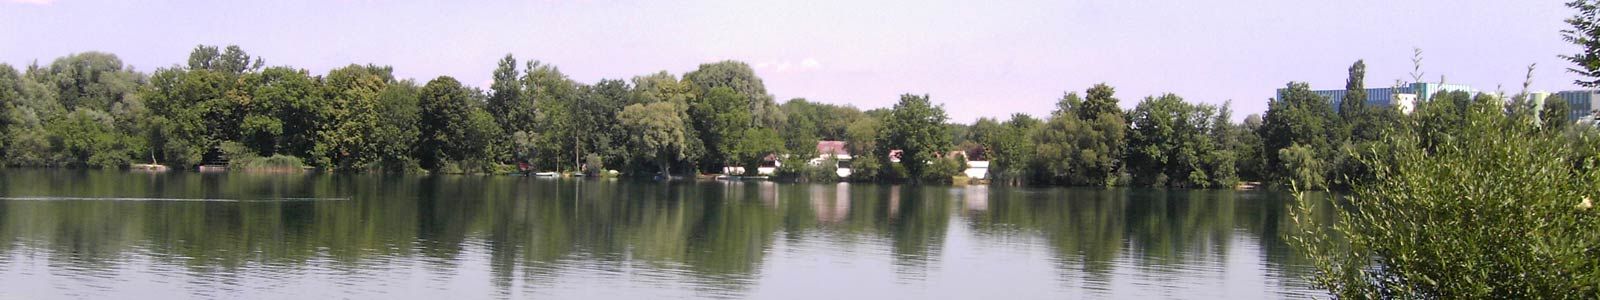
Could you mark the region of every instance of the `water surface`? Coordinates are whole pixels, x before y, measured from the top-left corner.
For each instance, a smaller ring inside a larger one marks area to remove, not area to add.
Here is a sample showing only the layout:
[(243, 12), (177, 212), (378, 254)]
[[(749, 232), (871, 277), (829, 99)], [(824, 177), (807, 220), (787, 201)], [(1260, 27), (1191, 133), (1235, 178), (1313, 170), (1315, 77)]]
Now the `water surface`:
[(1251, 299), (1302, 298), (1318, 293), (1305, 284), (1306, 261), (1286, 245), (1279, 232), (1290, 230), (1287, 196), (1268, 192), (1107, 189), (894, 186), (890, 185), (616, 181), (467, 176), (273, 175), (0, 170), (0, 299), (176, 299), (191, 298), (294, 299), (487, 299), (510, 298), (615, 299), (705, 298), (811, 299), (951, 299), (1206, 298)]

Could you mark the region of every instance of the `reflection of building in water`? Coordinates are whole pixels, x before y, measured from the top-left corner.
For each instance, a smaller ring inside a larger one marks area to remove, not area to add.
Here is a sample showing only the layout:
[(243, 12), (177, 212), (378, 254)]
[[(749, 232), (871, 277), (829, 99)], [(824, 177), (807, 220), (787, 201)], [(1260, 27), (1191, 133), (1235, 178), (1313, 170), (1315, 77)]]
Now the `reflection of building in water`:
[(890, 187), (889, 204), (889, 216), (893, 218), (897, 217), (900, 206), (900, 191), (902, 186), (898, 185)]
[(850, 200), (847, 183), (842, 183), (833, 186), (833, 194), (831, 197), (827, 196), (829, 188), (825, 185), (813, 185), (811, 189), (811, 204), (817, 221), (824, 223), (837, 223), (843, 221), (846, 217), (850, 208)]
[(968, 185), (965, 189), (961, 190), (962, 194), (961, 198), (967, 211), (986, 211), (988, 208), (988, 191), (986, 185)]
[(769, 207), (778, 208), (779, 190), (778, 186), (776, 183), (769, 181), (762, 181), (757, 183), (760, 196), (762, 202)]

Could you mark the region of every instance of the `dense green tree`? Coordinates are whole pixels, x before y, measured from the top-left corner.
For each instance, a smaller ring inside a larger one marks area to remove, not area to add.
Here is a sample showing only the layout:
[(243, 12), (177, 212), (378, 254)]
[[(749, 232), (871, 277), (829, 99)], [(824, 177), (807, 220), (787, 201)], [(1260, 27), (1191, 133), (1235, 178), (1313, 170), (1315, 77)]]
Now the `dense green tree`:
[(1355, 119), (1357, 115), (1363, 112), (1366, 107), (1367, 94), (1364, 85), (1364, 81), (1365, 67), (1364, 60), (1357, 60), (1350, 68), (1344, 95), (1340, 100), (1338, 113), (1343, 118), (1347, 120)]
[[(684, 122), (686, 141), (680, 153), (673, 155), (673, 160), (669, 162), (673, 168), (681, 168), (685, 170), (696, 169), (699, 158), (705, 156), (706, 148), (698, 134), (694, 121), (689, 114), (691, 103), (696, 102), (695, 89), (689, 82), (681, 81), (669, 73), (663, 71), (647, 75), (637, 76), (632, 79), (633, 88), (627, 103), (631, 105), (636, 104), (648, 104), (664, 102), (671, 102), (677, 106), (679, 115), (677, 119)], [(629, 159), (632, 165), (638, 166), (643, 165), (635, 159)], [(650, 164), (656, 163), (651, 160)]]
[(225, 129), (209, 127), (208, 116), (220, 115), (211, 111), (215, 108), (226, 108), (224, 96), (232, 85), (222, 74), (208, 70), (160, 69), (151, 77), (151, 84), (140, 92), (151, 115), (141, 123), (140, 130), (149, 143), (148, 157), (155, 162), (182, 167), (193, 166), (201, 162), (202, 155), (218, 143), (214, 132)]
[(1219, 119), (1217, 109), (1211, 105), (1185, 103), (1183, 99), (1173, 94), (1166, 94), (1159, 97), (1147, 97), (1137, 105), (1129, 117), (1132, 121), (1132, 129), (1129, 135), (1126, 164), (1135, 182), (1142, 185), (1188, 187), (1229, 186), (1235, 179), (1235, 155), (1233, 150), (1224, 147), (1221, 136), (1226, 134), (1226, 120)]
[(61, 153), (65, 155), (63, 163), (67, 166), (80, 167), (119, 168), (128, 165), (133, 154), (140, 151), (140, 145), (132, 143), (132, 139), (126, 137), (117, 132), (110, 115), (96, 110), (86, 108), (77, 110), (63, 118), (52, 123), (48, 130), (53, 140), (58, 140)]
[(765, 158), (771, 155), (781, 155), (786, 153), (782, 139), (775, 130), (766, 128), (747, 128), (741, 133), (736, 145), (730, 153), (736, 164), (744, 168), (745, 175), (755, 175)]
[(996, 134), (980, 134), (980, 141), (990, 149), (990, 165), (989, 172), (996, 182), (1003, 182), (1015, 185), (1021, 184), (1037, 149), (1031, 135), (1041, 126), (1041, 122), (1026, 114), (1017, 113), (998, 128)]
[(482, 107), (472, 102), (472, 91), (462, 85), (452, 77), (442, 76), (427, 83), (420, 91), (419, 103), (420, 111), (418, 155), (420, 167), (431, 170), (445, 170), (450, 164), (475, 164), (491, 158), (487, 150), (491, 145), (479, 143), (492, 142), (492, 129), (497, 128)]
[(1100, 83), (1093, 86), (1086, 91), (1087, 96), (1082, 103), (1082, 107), (1076, 110), (1078, 114), (1078, 118), (1082, 120), (1090, 120), (1095, 119), (1102, 114), (1110, 114), (1121, 117), (1122, 113), (1122, 109), (1118, 106), (1119, 101), (1114, 94), (1116, 89), (1104, 83)]
[(16, 110), (16, 106), (23, 94), (23, 79), (20, 73), (14, 68), (7, 64), (0, 63), (0, 157), (5, 157), (7, 152), (11, 134), (12, 127), (18, 122), (13, 115)]
[(817, 156), (816, 149), (817, 141), (821, 140), (818, 125), (816, 120), (817, 116), (811, 115), (806, 111), (796, 108), (807, 100), (798, 97), (787, 102), (782, 106), (789, 117), (784, 127), (783, 139), (785, 148), (789, 149), (790, 153), (800, 157), (810, 158)]
[(720, 174), (722, 167), (736, 162), (732, 155), (744, 130), (752, 126), (749, 111), (745, 107), (737, 92), (727, 87), (716, 87), (690, 105), (689, 114), (700, 139), (707, 149), (706, 155), (702, 157), (701, 170)]
[(419, 160), (412, 156), (420, 139), (420, 101), (421, 89), (414, 81), (404, 80), (388, 85), (379, 96), (376, 113), (381, 115), (373, 134), (364, 141), (370, 154), (363, 157), (372, 157), (368, 168), (375, 168), (388, 172), (409, 172), (420, 168)]
[(492, 76), (493, 80), (490, 87), (490, 94), (486, 106), (487, 111), (492, 114), (504, 132), (532, 132), (535, 124), (535, 109), (532, 100), (525, 95), (525, 83), (520, 77), (517, 61), (511, 54), (508, 54), (500, 60)]
[(637, 159), (653, 163), (660, 175), (670, 175), (673, 162), (683, 159), (689, 140), (687, 123), (682, 117), (686, 109), (677, 101), (661, 101), (644, 104), (635, 104), (627, 106), (618, 115), (619, 122), (629, 135), (630, 154), (637, 155)]
[(905, 169), (907, 178), (916, 181), (926, 177), (927, 164), (935, 159), (950, 145), (949, 136), (942, 128), (948, 119), (942, 106), (933, 105), (927, 95), (904, 94), (883, 121), (883, 126), (879, 139), (879, 153), (886, 154), (893, 150), (901, 150), (899, 165)]
[(1291, 177), (1284, 165), (1281, 155), (1273, 155), (1297, 143), (1314, 153), (1318, 160), (1325, 160), (1335, 154), (1330, 142), (1337, 136), (1337, 117), (1326, 98), (1312, 93), (1307, 84), (1294, 82), (1289, 84), (1282, 94), (1282, 98), (1270, 101), (1261, 126), (1257, 130), (1257, 134), (1261, 137), (1266, 161), (1267, 178), (1275, 179), (1277, 184), (1288, 184), (1282, 180)]
[(208, 70), (233, 75), (237, 75), (258, 70), (264, 66), (264, 60), (259, 57), (253, 57), (236, 45), (231, 45), (220, 51), (216, 46), (198, 45), (190, 54), (187, 67), (191, 70)]
[[(1032, 133), (1034, 163), (1029, 167), (1036, 178), (1033, 183), (1074, 185), (1105, 186), (1118, 184), (1128, 126), (1120, 110), (1114, 112), (1106, 111), (1085, 119), (1089, 115), (1083, 111), (1089, 108), (1088, 102), (1084, 101), (1075, 93), (1067, 93), (1057, 102), (1057, 109), (1048, 120)], [(1090, 89), (1096, 100), (1095, 109), (1117, 107), (1110, 86), (1098, 85)]]
[(850, 125), (863, 117), (863, 113), (854, 107), (829, 104), (809, 101), (803, 98), (796, 98), (785, 102), (781, 107), (787, 119), (787, 123), (780, 132), (784, 133), (786, 145), (793, 153), (810, 157), (815, 155), (814, 151), (815, 143), (820, 140), (842, 141), (847, 139), (847, 132)]
[(1263, 142), (1260, 136), (1256, 134), (1262, 125), (1262, 117), (1258, 114), (1252, 114), (1245, 117), (1244, 121), (1236, 126), (1234, 134), (1237, 143), (1234, 148), (1237, 152), (1237, 169), (1239, 179), (1247, 181), (1260, 181), (1265, 180), (1266, 168), (1266, 161)]
[(257, 73), (251, 73), (241, 77), (242, 93), (248, 93), (246, 100), (238, 105), (244, 117), (240, 127), (241, 140), (261, 156), (280, 154), (302, 157), (312, 157), (316, 141), (328, 107), (320, 83), (306, 71), (284, 67), (272, 67)]
[(883, 124), (879, 118), (871, 116), (865, 116), (850, 124), (847, 128), (845, 137), (846, 145), (852, 156), (851, 169), (852, 167), (851, 179), (857, 181), (867, 181), (876, 180), (880, 172), (887, 162), (887, 153), (879, 152), (879, 137), (882, 130)]
[(605, 160), (618, 165), (625, 155), (624, 137), (616, 133), (620, 131), (617, 116), (628, 102), (632, 89), (626, 81), (613, 79), (600, 81), (591, 87), (583, 89), (584, 93), (573, 107), (574, 121), (579, 128), (584, 128), (579, 133), (579, 142), (588, 153), (599, 155)]
[(382, 110), (380, 98), (394, 81), (394, 69), (372, 65), (352, 65), (329, 71), (323, 82), (323, 97), (328, 100), (328, 106), (323, 112), (324, 121), (317, 135), (315, 150), (318, 156), (318, 165), (338, 171), (355, 171), (366, 168), (382, 158), (380, 148), (391, 147), (380, 142), (394, 142), (394, 140), (378, 140), (387, 118), (407, 118), (401, 113), (387, 113)]
[(48, 68), (33, 76), (52, 86), (56, 90), (57, 100), (67, 110), (86, 108), (125, 115), (135, 106), (140, 106), (133, 95), (145, 80), (144, 75), (127, 68), (117, 56), (108, 53), (94, 52), (84, 52), (70, 55), (54, 60)]
[(1297, 143), (1289, 147), (1278, 150), (1277, 155), (1278, 159), (1281, 163), (1284, 180), (1288, 181), (1287, 184), (1298, 190), (1315, 190), (1325, 188), (1327, 183), (1325, 176), (1326, 172), (1326, 166), (1315, 150)]
[(571, 80), (555, 66), (532, 60), (526, 64), (523, 80), (527, 90), (524, 97), (531, 97), (535, 111), (531, 132), (524, 132), (534, 140), (532, 151), (524, 150), (533, 154), (535, 165), (542, 168), (552, 168), (560, 170), (575, 170), (581, 162), (582, 154), (589, 149), (583, 143), (581, 134), (589, 129), (580, 127), (579, 120), (574, 112), (578, 111), (584, 92), (579, 84)]
[(693, 84), (696, 88), (697, 94), (706, 98), (715, 88), (723, 87), (731, 89), (737, 96), (740, 102), (746, 109), (753, 125), (764, 128), (780, 128), (785, 122), (785, 116), (770, 94), (768, 94), (763, 82), (746, 63), (742, 62), (729, 60), (712, 63), (702, 64), (694, 71), (684, 74), (684, 80)]

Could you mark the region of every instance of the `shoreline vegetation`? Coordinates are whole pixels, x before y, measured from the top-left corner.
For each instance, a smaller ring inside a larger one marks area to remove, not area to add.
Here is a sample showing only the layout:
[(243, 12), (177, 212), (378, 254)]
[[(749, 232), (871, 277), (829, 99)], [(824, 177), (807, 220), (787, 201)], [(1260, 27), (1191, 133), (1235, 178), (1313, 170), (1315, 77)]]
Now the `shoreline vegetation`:
[[(1347, 188), (1366, 176), (1351, 157), (1404, 117), (1397, 109), (1354, 106), (1335, 108), (1303, 83), (1290, 83), (1283, 99), (1269, 99), (1269, 111), (1234, 124), (1230, 105), (1197, 104), (1171, 93), (1144, 97), (1131, 109), (1123, 109), (1113, 87), (1104, 83), (1056, 98), (1056, 108), (1040, 117), (1020, 112), (1005, 120), (982, 118), (971, 124), (953, 123), (929, 95), (904, 94), (893, 107), (869, 109), (793, 99), (778, 104), (747, 64), (735, 61), (710, 62), (680, 76), (662, 72), (587, 84), (571, 80), (554, 66), (536, 61), (521, 64), (510, 54), (500, 60), (488, 90), (467, 86), (446, 75), (422, 83), (394, 77), (392, 67), (351, 64), (318, 76), (290, 66), (273, 66), (235, 46), (201, 46), (191, 51), (188, 62), (143, 73), (125, 65), (114, 54), (86, 51), (18, 69), (0, 63), (0, 153), (7, 167), (123, 168), (146, 171), (353, 172), (528, 175), (573, 174), (652, 178), (691, 178), (764, 175), (773, 180), (813, 182), (881, 182), (1058, 186), (1136, 186), (1196, 188), (1284, 188), (1292, 181), (1314, 189)], [(1440, 93), (1431, 102), (1463, 101), (1478, 97), (1502, 99), (1503, 95)], [(1351, 70), (1351, 91), (1360, 90), (1364, 67), (1359, 60)], [(987, 176), (967, 178), (969, 161), (982, 161)]]
[[(1289, 82), (1263, 113), (1233, 124), (1231, 106), (1191, 102), (1175, 94), (1150, 95), (1125, 110), (1111, 85), (1101, 84), (1057, 98), (1054, 111), (1017, 113), (1004, 120), (982, 118), (971, 124), (953, 123), (929, 95), (903, 94), (892, 107), (866, 109), (794, 99), (779, 104), (747, 64), (735, 61), (710, 62), (680, 76), (664, 72), (588, 83), (574, 82), (553, 65), (504, 56), (487, 91), (465, 85), (446, 75), (420, 83), (393, 77), (392, 67), (354, 64), (318, 76), (290, 66), (272, 66), (236, 47), (198, 46), (185, 63), (142, 73), (122, 64), (114, 54), (95, 52), (73, 54), (44, 65), (0, 66), (0, 156), (7, 167), (129, 168), (138, 170), (227, 168), (258, 172), (350, 172), (623, 176), (658, 178), (766, 178), (777, 180), (965, 184), (963, 169), (982, 164), (994, 185), (1252, 188), (1349, 191), (1334, 202), (1298, 201), (1290, 223), (1283, 238), (1313, 262), (1313, 283), (1342, 299), (1499, 299), (1600, 297), (1600, 210), (1592, 206), (1600, 194), (1600, 131), (1591, 120), (1575, 124), (1561, 96), (1538, 100), (1531, 92), (1533, 65), (1519, 93), (1452, 91), (1415, 96), (1413, 105), (1367, 105), (1364, 60), (1352, 63), (1342, 99), (1323, 98), (1304, 83)], [(1575, 0), (1562, 37), (1581, 51), (1560, 57), (1571, 62), (1581, 87), (1600, 88), (1600, 1)], [(1414, 51), (1411, 81), (1396, 80), (1396, 86), (1422, 82), (1422, 51)]]

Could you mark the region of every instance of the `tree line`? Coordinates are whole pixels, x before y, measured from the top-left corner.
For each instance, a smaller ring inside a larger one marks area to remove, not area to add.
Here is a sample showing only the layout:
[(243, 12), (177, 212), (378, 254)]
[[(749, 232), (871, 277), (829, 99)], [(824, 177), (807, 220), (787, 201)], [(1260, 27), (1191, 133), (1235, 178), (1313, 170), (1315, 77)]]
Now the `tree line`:
[[(741, 166), (750, 173), (771, 158), (785, 162), (779, 172), (799, 179), (871, 181), (947, 181), (965, 169), (965, 159), (989, 160), (994, 181), (1007, 184), (1101, 186), (1231, 187), (1240, 181), (1293, 182), (1311, 187), (1345, 187), (1364, 177), (1364, 167), (1350, 158), (1409, 116), (1389, 107), (1364, 107), (1363, 62), (1351, 66), (1347, 97), (1336, 107), (1301, 83), (1291, 83), (1281, 99), (1270, 99), (1268, 111), (1233, 124), (1231, 106), (1190, 102), (1175, 94), (1149, 95), (1124, 111), (1113, 87), (1103, 84), (1063, 95), (1044, 119), (1020, 112), (1003, 121), (985, 117), (971, 124), (951, 123), (942, 106), (926, 95), (904, 94), (893, 107), (865, 110), (796, 98), (778, 104), (748, 64), (736, 61), (710, 62), (680, 76), (664, 72), (584, 83), (571, 79), (555, 66), (537, 61), (520, 62), (510, 54), (499, 61), (487, 92), (443, 75), (423, 83), (394, 77), (392, 67), (351, 64), (318, 76), (290, 66), (272, 66), (236, 46), (201, 46), (191, 52), (187, 63), (144, 73), (125, 65), (113, 53), (87, 52), (61, 57), (47, 65), (32, 64), (21, 70), (0, 63), (0, 149), (6, 166), (119, 168), (143, 162), (187, 168), (213, 161), (266, 161), (338, 172), (500, 173), (524, 164), (528, 169), (599, 173), (610, 169), (633, 175), (722, 173), (726, 166)], [(852, 155), (850, 179), (807, 165), (819, 140), (845, 141)], [(1498, 95), (1445, 93), (1428, 102), (1441, 103)]]

